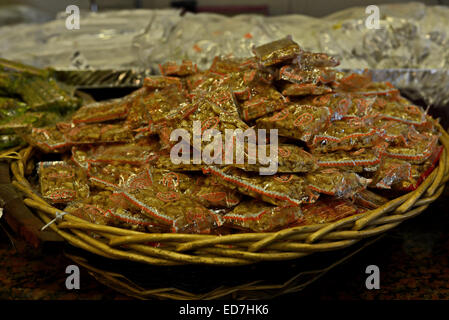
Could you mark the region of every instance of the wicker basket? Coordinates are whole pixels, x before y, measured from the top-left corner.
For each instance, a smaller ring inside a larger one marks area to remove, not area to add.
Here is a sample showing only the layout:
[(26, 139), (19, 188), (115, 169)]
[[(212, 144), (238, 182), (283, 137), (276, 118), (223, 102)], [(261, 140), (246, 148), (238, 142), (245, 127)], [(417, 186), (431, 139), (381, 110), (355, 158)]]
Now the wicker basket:
[[(63, 212), (48, 204), (33, 191), (31, 185), (25, 177), (30, 168), (31, 147), (19, 151), (20, 158), (12, 162), (11, 167), (14, 178), (13, 185), (25, 194), (24, 203), (35, 210), (38, 216), (46, 223), (56, 220), (48, 226), (74, 246), (106, 258), (115, 259), (124, 259), (153, 265), (170, 266), (193, 264), (224, 266), (247, 265), (262, 261), (273, 261), (297, 259), (316, 252), (337, 250), (350, 246), (363, 239), (381, 234), (395, 227), (402, 222), (421, 213), (442, 194), (445, 184), (449, 178), (449, 134), (438, 124), (441, 135), (440, 141), (443, 145), (444, 149), (438, 165), (416, 190), (395, 199), (376, 209), (342, 219), (331, 223), (293, 227), (276, 232), (266, 233), (244, 233), (219, 236), (212, 235), (161, 233), (145, 233), (108, 226), (92, 224), (71, 215), (59, 216)], [(192, 295), (179, 293), (176, 297), (190, 299)], [(154, 242), (164, 244), (158, 247), (152, 246)], [(152, 297), (158, 296), (158, 292), (151, 292)], [(165, 297), (164, 292), (160, 290), (160, 297)], [(92, 232), (99, 236), (92, 238)]]
[(355, 245), (344, 249), (329, 252), (325, 255), (317, 255), (311, 256), (306, 259), (266, 262), (230, 268), (204, 265), (190, 265), (167, 267), (160, 267), (126, 261), (118, 261), (111, 265), (109, 259), (93, 255), (73, 247), (68, 247), (64, 254), (77, 265), (82, 267), (99, 282), (123, 294), (140, 299), (210, 300), (215, 299), (254, 300), (271, 299), (288, 294), (300, 292), (333, 269), (345, 263), (354, 256), (380, 239), (386, 234), (361, 241)]

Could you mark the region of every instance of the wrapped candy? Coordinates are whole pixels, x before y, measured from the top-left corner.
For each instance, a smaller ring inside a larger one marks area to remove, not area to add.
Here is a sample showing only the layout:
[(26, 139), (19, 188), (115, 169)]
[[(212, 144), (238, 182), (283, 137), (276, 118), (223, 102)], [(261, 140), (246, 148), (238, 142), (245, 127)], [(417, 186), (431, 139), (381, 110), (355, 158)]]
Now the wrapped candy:
[(150, 124), (152, 124), (152, 120), (149, 112), (148, 101), (151, 101), (150, 97), (151, 97), (155, 94), (149, 88), (145, 87), (134, 91), (132, 95), (128, 97), (127, 101), (128, 105), (128, 112), (125, 123), (130, 129), (135, 131), (139, 130), (151, 134), (156, 134), (155, 128)]
[(153, 164), (155, 168), (160, 169), (170, 170), (177, 171), (200, 171), (204, 168), (204, 164), (203, 163), (197, 164), (193, 162), (193, 159), (188, 159), (187, 163), (182, 162), (178, 163), (175, 164), (172, 160), (170, 156), (170, 154), (164, 153), (160, 153), (156, 160), (154, 164)]
[(340, 63), (336, 58), (328, 55), (329, 54), (323, 53), (317, 53), (305, 51), (298, 55), (298, 56), (295, 62), (296, 63), (303, 68), (318, 67), (335, 67), (339, 65)]
[(249, 91), (249, 99), (240, 104), (240, 112), (242, 119), (246, 121), (255, 119), (263, 116), (270, 113), (284, 108), (286, 101), (285, 97), (281, 94), (274, 88), (271, 86), (265, 84), (252, 87)]
[(409, 179), (403, 180), (392, 184), (391, 189), (396, 191), (403, 192), (409, 192), (415, 190), (434, 169), (436, 166), (442, 153), (443, 147), (441, 146), (437, 146), (431, 155), (424, 163), (411, 165), (411, 173)]
[(91, 223), (103, 225), (111, 225), (111, 219), (109, 211), (102, 208), (96, 203), (94, 204), (89, 204), (81, 202), (72, 202), (63, 210), (72, 215), (87, 221)]
[(316, 96), (307, 97), (300, 100), (299, 103), (304, 104), (325, 107), (329, 108), (331, 112), (331, 120), (333, 121), (352, 118), (365, 118), (372, 114), (371, 107), (375, 99), (370, 97), (365, 97), (361, 95), (343, 92), (339, 92), (337, 93), (332, 93)]
[(192, 197), (198, 201), (207, 208), (232, 208), (239, 204), (241, 200), (242, 195), (235, 190), (229, 188), (219, 183), (216, 176), (200, 176), (194, 180), (195, 182), (191, 184), (185, 192), (188, 195)]
[(128, 211), (118, 207), (117, 201), (121, 201), (110, 191), (102, 191), (92, 194), (89, 198), (70, 203), (64, 210), (66, 212), (92, 223), (120, 227), (143, 232), (167, 232), (168, 228), (154, 223), (154, 221), (141, 214)]
[[(393, 86), (390, 82), (369, 82), (367, 80), (363, 81), (366, 82), (363, 87), (357, 86), (353, 89), (359, 89), (354, 92), (366, 96), (374, 96), (378, 97), (381, 96), (389, 98), (397, 98), (400, 94), (398, 89)], [(351, 75), (352, 77), (357, 78), (355, 75)], [(363, 74), (361, 77), (363, 78)]]
[(376, 98), (375, 102), (372, 105), (372, 112), (376, 113), (383, 119), (392, 120), (406, 123), (419, 126), (424, 125), (427, 121), (426, 117), (426, 113), (420, 107), (404, 103), (399, 102), (395, 100), (390, 100), (386, 99), (382, 98)]
[(342, 91), (348, 92), (348, 91), (352, 92), (356, 92), (368, 87), (371, 83), (372, 82), (371, 75), (370, 75), (366, 73), (361, 74), (351, 73), (353, 74), (346, 75), (339, 79), (338, 82), (338, 89)]
[(374, 149), (364, 149), (364, 148), (354, 151), (337, 151), (328, 153), (318, 154), (314, 154), (314, 156), (317, 160), (318, 167), (337, 168), (344, 168), (344, 169), (356, 172), (361, 172), (365, 171), (370, 172), (377, 170), (382, 159), (381, 154)]
[(357, 193), (354, 198), (354, 203), (360, 207), (366, 208), (369, 209), (375, 209), (385, 204), (389, 201), (388, 199), (373, 192), (367, 189), (366, 189)]
[(218, 75), (224, 75), (229, 73), (238, 72), (242, 70), (241, 64), (245, 61), (242, 59), (237, 59), (224, 57), (220, 56), (216, 56), (213, 60), (209, 69), (209, 71)]
[(152, 123), (157, 125), (169, 121), (178, 121), (188, 116), (195, 108), (191, 104), (185, 92), (181, 90), (176, 86), (169, 86), (156, 91), (143, 97), (143, 102), (149, 114)]
[(334, 70), (329, 68), (313, 68), (309, 70), (305, 70), (299, 67), (292, 65), (287, 65), (279, 68), (279, 74), (278, 79), (287, 81), (292, 83), (301, 84), (309, 83), (316, 84), (326, 84), (334, 81), (336, 74)]
[[(277, 147), (277, 172), (282, 173), (297, 173), (313, 171), (318, 168), (318, 159), (306, 151), (302, 148), (295, 145), (287, 144), (279, 144)], [(268, 144), (259, 143), (259, 145), (249, 143), (244, 146), (243, 153), (243, 163), (239, 164), (231, 164), (231, 165), (246, 171), (259, 172), (261, 167), (266, 167), (266, 164), (261, 163), (258, 156), (259, 148), (265, 149), (264, 156), (268, 155), (273, 147)]]
[(179, 65), (174, 62), (167, 62), (159, 66), (160, 73), (165, 76), (187, 76), (196, 73), (198, 69), (196, 64), (193, 64), (193, 62), (189, 60), (183, 60), (181, 64)]
[(88, 165), (87, 173), (89, 177), (89, 181), (98, 188), (103, 189), (109, 190), (113, 191), (118, 188), (123, 188), (130, 177), (136, 175), (143, 170), (138, 165), (124, 164), (98, 163), (89, 162)]
[[(199, 134), (203, 134), (208, 129), (214, 129), (221, 133), (222, 139), (225, 139), (225, 129), (240, 129), (244, 131), (248, 129), (248, 125), (240, 119), (235, 102), (229, 90), (224, 89), (215, 93), (205, 94), (201, 96), (198, 95), (194, 100), (195, 111), (190, 114), (184, 119), (179, 122), (170, 124), (162, 130), (159, 134), (161, 141), (165, 146), (170, 146), (174, 144), (170, 140), (170, 135), (173, 129), (184, 129), (189, 133), (190, 137), (195, 137)], [(199, 123), (201, 125), (200, 132), (194, 132), (195, 123)], [(194, 143), (191, 141), (185, 141), (191, 144)]]
[(32, 128), (31, 133), (24, 136), (25, 140), (31, 145), (36, 147), (46, 153), (58, 153), (63, 151), (69, 149), (72, 144), (67, 139), (63, 133), (59, 131), (56, 127), (45, 127), (41, 128)]
[(160, 148), (159, 142), (154, 138), (150, 138), (143, 141), (123, 144), (111, 144), (101, 145), (90, 149), (89, 158), (90, 162), (107, 163), (126, 163), (138, 165), (141, 165), (155, 162), (158, 157), (158, 152)]
[(409, 138), (411, 138), (413, 143), (409, 143), (408, 146), (388, 146), (384, 152), (385, 157), (408, 161), (409, 162), (414, 164), (418, 164), (422, 163), (431, 157), (431, 156), (435, 151), (437, 147), (439, 137), (437, 135), (419, 134)]
[(92, 103), (82, 107), (78, 110), (75, 113), (72, 117), (72, 121), (74, 124), (83, 123), (96, 123), (109, 121), (114, 120), (120, 120), (126, 118), (128, 111), (127, 100), (119, 99), (114, 99), (108, 101)]
[(325, 85), (318, 85), (311, 83), (298, 84), (296, 83), (288, 83), (284, 84), (281, 91), (283, 95), (288, 96), (295, 96), (316, 95), (320, 95), (332, 92), (332, 88), (329, 87)]
[(253, 49), (253, 53), (254, 53), (256, 57), (263, 66), (269, 66), (277, 64), (282, 62), (286, 62), (298, 56), (302, 51), (298, 44), (293, 41), (290, 36), (285, 37), (285, 38), (262, 45), (257, 47)]
[(130, 177), (127, 182), (127, 189), (145, 188), (149, 187), (155, 190), (161, 189), (164, 190), (166, 189), (174, 191), (178, 193), (185, 193), (194, 183), (194, 179), (187, 175), (182, 173), (169, 170), (165, 170), (150, 168), (144, 168), (140, 173), (135, 176)]
[(376, 172), (372, 178), (372, 183), (371, 181), (370, 187), (385, 189), (391, 189), (391, 185), (411, 178), (411, 164), (407, 162), (403, 161), (385, 158), (382, 163), (381, 167)]
[(67, 140), (72, 144), (82, 144), (105, 143), (130, 142), (133, 138), (131, 131), (127, 127), (120, 124), (81, 124), (76, 126), (71, 126), (64, 130), (64, 135)]
[(182, 88), (182, 84), (181, 79), (176, 77), (162, 76), (151, 76), (144, 78), (144, 87), (151, 89), (162, 89), (171, 86), (175, 86), (179, 88), (180, 89)]
[(157, 191), (150, 188), (139, 188), (128, 191), (119, 191), (116, 194), (124, 199), (124, 208), (132, 212), (138, 212), (152, 219), (156, 223), (164, 225), (170, 228), (172, 232), (197, 233), (207, 233), (223, 224), (221, 216), (207, 209), (194, 199), (177, 192), (167, 189), (163, 190), (158, 188)]

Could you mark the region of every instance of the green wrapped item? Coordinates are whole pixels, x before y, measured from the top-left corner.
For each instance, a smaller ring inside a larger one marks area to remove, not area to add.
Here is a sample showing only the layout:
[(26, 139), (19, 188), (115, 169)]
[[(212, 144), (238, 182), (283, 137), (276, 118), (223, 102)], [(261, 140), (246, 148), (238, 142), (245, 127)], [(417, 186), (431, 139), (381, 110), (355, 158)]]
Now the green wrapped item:
[(0, 59), (0, 150), (16, 146), (23, 143), (22, 136), (33, 128), (37, 128), (54, 124), (59, 121), (65, 116), (69, 115), (80, 105), (80, 100), (73, 97), (71, 93), (65, 88), (58, 85), (56, 81), (52, 77), (52, 71), (48, 69), (39, 69), (21, 64), (16, 62)]
[(7, 92), (9, 96), (19, 96), (32, 110), (36, 111), (53, 110), (55, 111), (72, 110), (79, 106), (79, 100), (70, 96), (69, 94), (60, 88), (54, 79), (31, 75), (13, 72), (12, 73), (4, 72), (0, 72), (0, 89)]
[(31, 109), (36, 111), (43, 110), (54, 110), (73, 109), (78, 106), (78, 100), (72, 98), (56, 84), (55, 80), (51, 78), (47, 79), (36, 77), (30, 78), (22, 78), (23, 83), (18, 92)]

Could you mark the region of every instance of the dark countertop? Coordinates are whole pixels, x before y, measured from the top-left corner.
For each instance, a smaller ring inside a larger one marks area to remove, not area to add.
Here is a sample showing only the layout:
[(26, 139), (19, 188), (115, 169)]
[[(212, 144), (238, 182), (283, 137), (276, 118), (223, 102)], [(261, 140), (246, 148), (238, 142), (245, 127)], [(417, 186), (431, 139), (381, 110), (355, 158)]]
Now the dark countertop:
[[(286, 296), (292, 298), (333, 300), (338, 299), (360, 300), (385, 299), (449, 299), (449, 212), (447, 208), (449, 204), (449, 188), (447, 188), (441, 197), (422, 214), (405, 222), (345, 262), (339, 265), (298, 293), (290, 294)], [(3, 229), (0, 229), (0, 299), (59, 299), (63, 300), (84, 299), (130, 299), (112, 290), (97, 282), (85, 269), (81, 268), (81, 290), (70, 291), (65, 288), (65, 268), (73, 262), (64, 256), (59, 247), (37, 250), (30, 248), (20, 239), (13, 240), (17, 249), (13, 248)], [(380, 290), (367, 290), (365, 286), (366, 266), (374, 264), (380, 268)]]

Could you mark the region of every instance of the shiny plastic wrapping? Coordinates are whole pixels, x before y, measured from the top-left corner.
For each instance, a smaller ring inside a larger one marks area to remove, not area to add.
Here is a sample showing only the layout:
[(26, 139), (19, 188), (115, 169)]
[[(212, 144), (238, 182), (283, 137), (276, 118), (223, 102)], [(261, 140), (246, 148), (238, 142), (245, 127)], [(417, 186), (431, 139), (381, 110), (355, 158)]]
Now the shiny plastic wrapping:
[(367, 15), (362, 7), (351, 8), (320, 18), (298, 15), (265, 17), (256, 15), (240, 15), (233, 17), (205, 13), (180, 15), (180, 10), (124, 10), (83, 14), (83, 28), (74, 32), (60, 26), (65, 22), (63, 13), (56, 20), (44, 23), (38, 28), (34, 23), (0, 27), (0, 56), (40, 67), (54, 67), (58, 78), (69, 83), (86, 87), (113, 86), (141, 86), (144, 77), (151, 73), (159, 73), (159, 65), (171, 61), (181, 62), (188, 58), (202, 70), (209, 67), (216, 56), (233, 55), (236, 59), (251, 56), (253, 47), (291, 35), (293, 39), (305, 50), (327, 53), (341, 60), (341, 69), (371, 69), (375, 81), (390, 81), (392, 84), (431, 105), (446, 105), (449, 101), (449, 70), (449, 8), (444, 6), (427, 6), (421, 3), (413, 2), (404, 4), (380, 5), (380, 29), (369, 29), (364, 25)]
[(412, 68), (441, 69), (447, 67), (449, 62), (447, 48), (449, 43), (448, 30), (449, 8), (442, 6), (427, 6), (421, 3), (412, 2), (392, 5), (379, 5), (380, 13), (379, 29), (368, 29), (365, 25), (366, 15), (364, 7), (349, 8), (321, 18), (315, 18), (302, 15), (291, 15), (267, 17), (256, 15), (239, 15), (232, 17), (206, 13), (181, 15), (179, 10), (124, 10), (83, 14), (83, 27), (75, 32), (62, 27), (65, 18), (63, 13), (55, 20), (46, 23), (40, 28), (25, 24), (0, 28), (1, 48), (2, 56), (12, 58), (40, 66), (52, 65), (60, 69), (85, 69), (89, 67), (101, 69), (127, 67), (154, 67), (169, 60), (191, 59), (202, 69), (209, 66), (215, 56), (232, 54), (238, 57), (251, 56), (251, 48), (289, 35), (305, 49), (337, 56), (345, 68)]
[(248, 229), (255, 232), (266, 232), (275, 230), (287, 226), (296, 222), (302, 217), (302, 211), (300, 207), (290, 206), (271, 206), (265, 203), (256, 200), (244, 201), (230, 212), (223, 216), (224, 224), (243, 229)]
[(239, 192), (275, 205), (293, 205), (297, 206), (305, 202), (312, 202), (319, 196), (310, 190), (307, 182), (304, 177), (292, 174), (288, 174), (269, 176), (262, 176), (257, 173), (251, 173), (230, 167), (222, 169), (214, 167), (209, 167), (204, 169), (204, 173), (216, 175), (218, 182), (232, 189), (238, 190)]
[(53, 161), (51, 162), (40, 162), (38, 166), (39, 181), (43, 198), (53, 203), (65, 203), (73, 201), (77, 199), (83, 199), (89, 197), (89, 188), (85, 173), (81, 170), (63, 161)]

